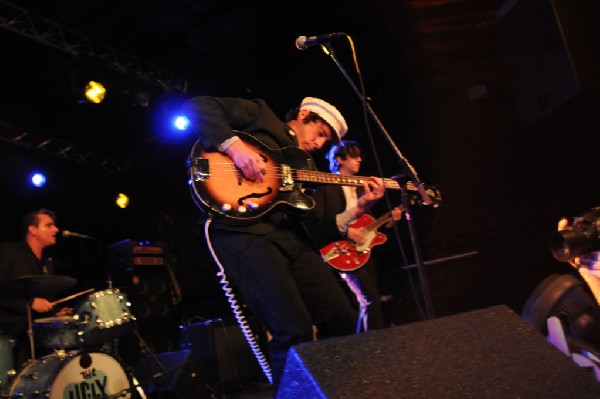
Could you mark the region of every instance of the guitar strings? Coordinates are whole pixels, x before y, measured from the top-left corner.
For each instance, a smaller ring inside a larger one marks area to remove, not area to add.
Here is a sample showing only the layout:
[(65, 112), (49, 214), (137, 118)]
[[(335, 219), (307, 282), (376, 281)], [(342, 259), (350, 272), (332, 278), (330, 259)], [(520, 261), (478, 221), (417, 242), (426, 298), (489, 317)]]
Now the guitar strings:
[[(301, 169), (297, 169), (289, 168), (290, 172), (296, 175), (301, 174), (306, 177), (312, 176), (320, 182), (343, 183), (347, 185), (351, 185), (362, 186), (363, 182), (369, 178), (365, 177), (357, 177), (349, 178), (344, 176), (318, 171), (312, 171)], [(237, 173), (239, 169), (230, 162), (211, 162), (210, 167), (210, 171), (230, 173)], [(283, 172), (281, 167), (266, 167), (265, 170), (270, 175), (274, 175), (277, 177), (289, 176), (289, 173)], [(385, 187), (389, 189), (400, 189), (399, 185), (395, 180), (388, 178), (383, 178)], [(416, 190), (413, 184), (409, 182), (407, 186), (409, 190)]]

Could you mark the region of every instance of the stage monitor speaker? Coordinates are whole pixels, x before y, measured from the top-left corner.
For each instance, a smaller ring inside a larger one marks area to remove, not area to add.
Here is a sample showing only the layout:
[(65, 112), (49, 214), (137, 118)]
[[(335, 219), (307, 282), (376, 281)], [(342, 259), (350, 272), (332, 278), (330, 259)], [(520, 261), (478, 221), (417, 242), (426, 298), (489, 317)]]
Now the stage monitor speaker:
[(195, 358), (207, 365), (211, 372), (211, 379), (218, 391), (226, 393), (233, 391), (261, 380), (262, 374), (258, 363), (241, 329), (233, 319), (214, 319), (204, 322), (191, 324), (181, 328), (181, 348), (191, 350)]
[(299, 344), (290, 349), (277, 396), (278, 399), (305, 398), (375, 398), (379, 399), (482, 398), (600, 398), (600, 385), (593, 376), (562, 353), (506, 306), (501, 305), (457, 315), (354, 335)]
[(209, 382), (209, 371), (205, 366), (196, 360), (189, 350), (183, 350), (174, 352), (159, 353), (154, 355), (148, 354), (138, 362), (135, 368), (135, 375), (145, 392), (149, 394), (149, 398), (174, 399), (186, 399), (190, 398), (207, 399), (212, 397), (212, 391)]

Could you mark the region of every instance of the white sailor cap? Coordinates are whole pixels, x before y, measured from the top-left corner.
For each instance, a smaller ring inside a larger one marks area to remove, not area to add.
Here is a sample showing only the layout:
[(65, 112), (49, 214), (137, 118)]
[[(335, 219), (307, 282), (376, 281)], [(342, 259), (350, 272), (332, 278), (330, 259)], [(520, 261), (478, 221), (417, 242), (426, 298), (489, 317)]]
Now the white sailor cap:
[(323, 119), (332, 127), (336, 134), (338, 143), (347, 132), (348, 127), (344, 118), (337, 108), (325, 101), (321, 99), (313, 97), (307, 97), (302, 100), (300, 107), (300, 111), (305, 109), (313, 112), (319, 115)]

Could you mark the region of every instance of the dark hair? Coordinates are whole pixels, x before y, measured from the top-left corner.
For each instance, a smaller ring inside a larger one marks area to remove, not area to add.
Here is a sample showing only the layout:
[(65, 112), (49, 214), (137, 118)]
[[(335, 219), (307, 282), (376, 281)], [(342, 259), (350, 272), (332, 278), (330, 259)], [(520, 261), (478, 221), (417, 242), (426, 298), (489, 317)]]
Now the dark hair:
[(339, 145), (332, 145), (330, 149), (327, 153), (325, 157), (329, 162), (329, 168), (331, 172), (335, 172), (339, 171), (340, 164), (337, 160), (337, 156), (345, 160), (347, 156), (353, 157), (357, 157), (361, 156), (361, 151), (360, 147), (357, 142), (353, 141), (346, 140), (342, 140)]
[(43, 208), (27, 213), (24, 217), (21, 224), (21, 231), (24, 237), (27, 234), (29, 226), (37, 226), (40, 222), (39, 215), (48, 215), (55, 223), (57, 217), (55, 212), (45, 208)]

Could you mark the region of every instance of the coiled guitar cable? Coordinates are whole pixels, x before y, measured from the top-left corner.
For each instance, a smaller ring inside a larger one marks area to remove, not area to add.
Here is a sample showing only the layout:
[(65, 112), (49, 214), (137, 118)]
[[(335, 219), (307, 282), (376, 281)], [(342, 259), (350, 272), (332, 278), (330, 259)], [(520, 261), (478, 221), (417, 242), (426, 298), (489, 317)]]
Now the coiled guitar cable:
[(251, 349), (268, 381), (272, 384), (272, 374), (270, 366), (258, 343), (254, 334), (245, 317), (226, 276), (224, 268), (217, 256), (210, 240), (209, 231), (209, 227), (212, 222), (212, 218), (208, 218), (205, 223), (204, 228), (205, 235), (208, 248), (219, 269), (217, 275), (220, 279), (219, 283), (233, 312), (237, 322), (241, 329)]

